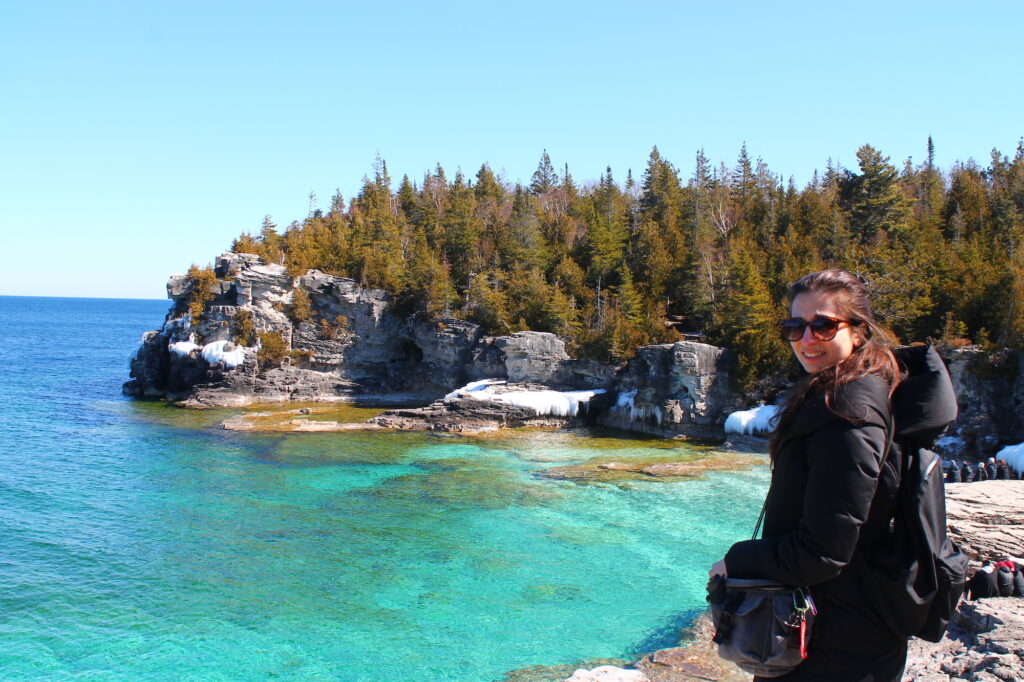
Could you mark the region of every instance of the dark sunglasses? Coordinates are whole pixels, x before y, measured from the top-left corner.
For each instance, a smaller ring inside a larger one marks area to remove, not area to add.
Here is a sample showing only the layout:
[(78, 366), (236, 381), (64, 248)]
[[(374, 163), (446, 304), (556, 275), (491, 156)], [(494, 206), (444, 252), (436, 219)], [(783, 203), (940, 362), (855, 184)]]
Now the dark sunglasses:
[(844, 320), (822, 315), (816, 315), (810, 322), (800, 318), (787, 318), (780, 322), (781, 337), (784, 341), (795, 342), (803, 338), (805, 328), (810, 327), (812, 336), (819, 341), (829, 341), (834, 338), (843, 325), (858, 325), (861, 321), (851, 320)]

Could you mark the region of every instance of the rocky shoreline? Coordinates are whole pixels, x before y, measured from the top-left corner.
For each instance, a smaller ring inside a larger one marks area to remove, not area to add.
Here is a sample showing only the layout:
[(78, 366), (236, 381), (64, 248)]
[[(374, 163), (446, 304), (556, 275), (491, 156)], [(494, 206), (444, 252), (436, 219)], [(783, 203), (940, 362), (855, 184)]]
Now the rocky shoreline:
[[(129, 396), (170, 400), (187, 407), (229, 407), (302, 401), (339, 402), (395, 408), (371, 420), (365, 428), (419, 429), (468, 433), (526, 426), (558, 426), (581, 423), (601, 425), (668, 438), (723, 438), (727, 414), (774, 396), (737, 394), (730, 386), (735, 359), (729, 350), (691, 341), (644, 346), (623, 367), (570, 357), (561, 338), (549, 333), (520, 332), (498, 337), (483, 334), (479, 326), (464, 320), (398, 316), (386, 291), (360, 287), (355, 281), (312, 270), (294, 277), (281, 265), (262, 263), (256, 255), (227, 252), (220, 256), (210, 277), (171, 276), (167, 288), (172, 304), (161, 328), (145, 333), (130, 360), (130, 378), (122, 390)], [(962, 413), (938, 447), (946, 456), (989, 457), (1002, 445), (1024, 441), (1024, 377), (1019, 356), (1007, 353), (991, 355), (969, 348), (945, 352)], [(481, 381), (502, 382), (508, 392), (595, 392), (585, 406), (573, 414), (527, 405), (450, 394)], [(349, 425), (308, 424), (297, 417), (294, 430), (351, 430)], [(236, 420), (229, 428), (246, 426)]]

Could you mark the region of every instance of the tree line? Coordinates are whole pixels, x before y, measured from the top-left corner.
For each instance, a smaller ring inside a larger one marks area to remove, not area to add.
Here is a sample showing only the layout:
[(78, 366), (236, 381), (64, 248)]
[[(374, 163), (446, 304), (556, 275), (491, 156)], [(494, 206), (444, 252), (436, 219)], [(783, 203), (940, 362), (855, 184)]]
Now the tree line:
[(385, 161), (378, 159), (350, 204), (337, 192), (325, 212), (312, 205), (308, 216), (280, 230), (268, 215), (257, 234), (244, 233), (233, 242), (233, 251), (255, 253), (297, 275), (313, 268), (389, 291), (398, 314), (471, 319), (493, 335), (528, 329), (561, 334), (577, 354), (613, 362), (628, 359), (639, 345), (678, 340), (683, 332), (702, 333), (705, 341), (729, 347), (739, 354), (738, 386), (750, 389), (758, 378), (787, 368), (789, 349), (777, 338), (776, 321), (785, 315), (783, 299), (787, 285), (808, 271), (841, 266), (867, 279), (880, 318), (900, 341), (942, 339), (945, 343), (1021, 348), (1024, 343), (1024, 141), (1011, 158), (993, 149), (987, 167), (968, 160), (943, 171), (935, 166), (933, 141), (929, 138), (924, 162), (896, 165), (870, 144), (858, 148), (856, 170), (828, 165), (801, 189), (750, 157), (744, 144), (734, 165), (714, 165), (700, 150), (687, 180), (655, 147), (639, 180), (630, 173), (620, 182), (608, 167), (595, 182), (577, 183), (567, 167), (557, 170), (545, 150), (528, 185), (503, 182), (485, 162), (472, 179), (459, 171), (452, 177), (439, 165), (414, 183), (406, 174), (394, 189)]

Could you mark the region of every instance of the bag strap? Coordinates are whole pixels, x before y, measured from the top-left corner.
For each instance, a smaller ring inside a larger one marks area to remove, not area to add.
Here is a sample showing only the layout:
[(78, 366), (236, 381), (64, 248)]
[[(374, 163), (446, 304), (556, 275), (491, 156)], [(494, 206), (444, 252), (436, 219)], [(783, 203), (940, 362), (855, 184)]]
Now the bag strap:
[(757, 520), (751, 539), (756, 540), (759, 531), (765, 516), (767, 506), (768, 496), (767, 494), (762, 507), (762, 509)]

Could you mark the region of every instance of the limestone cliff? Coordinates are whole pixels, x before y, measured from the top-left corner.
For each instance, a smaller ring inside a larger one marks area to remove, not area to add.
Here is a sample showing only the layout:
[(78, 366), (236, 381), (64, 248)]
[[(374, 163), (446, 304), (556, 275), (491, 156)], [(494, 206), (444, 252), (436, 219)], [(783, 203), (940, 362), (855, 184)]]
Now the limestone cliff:
[(742, 400), (730, 387), (730, 377), (735, 358), (729, 350), (692, 341), (641, 347), (618, 378), (616, 401), (596, 419), (605, 425), (669, 437), (680, 436), (721, 437), (724, 419), (728, 413), (742, 406)]
[[(387, 404), (427, 403), (471, 381), (492, 378), (564, 388), (606, 388), (613, 380), (614, 368), (592, 361), (575, 360), (566, 355), (564, 343), (553, 334), (526, 331), (498, 338), (484, 335), (477, 324), (455, 319), (400, 318), (391, 310), (389, 294), (381, 290), (363, 288), (351, 279), (336, 277), (312, 270), (299, 277), (289, 276), (283, 266), (262, 264), (255, 255), (224, 253), (215, 266), (216, 281), (208, 284), (210, 299), (194, 323), (189, 308), (198, 284), (182, 274), (171, 277), (167, 288), (172, 304), (161, 329), (144, 333), (140, 347), (131, 360), (131, 379), (123, 388), (127, 395), (183, 401), (187, 406), (238, 406), (262, 402), (345, 400), (374, 401)], [(272, 332), (283, 344), (284, 357), (261, 357), (258, 338)], [(310, 310), (298, 320), (294, 312), (298, 298), (307, 297)]]
[(975, 348), (947, 351), (944, 355), (956, 392), (960, 414), (943, 443), (948, 454), (969, 454), (985, 457), (994, 455), (1002, 445), (1024, 442), (1024, 367), (1019, 353), (989, 354)]

